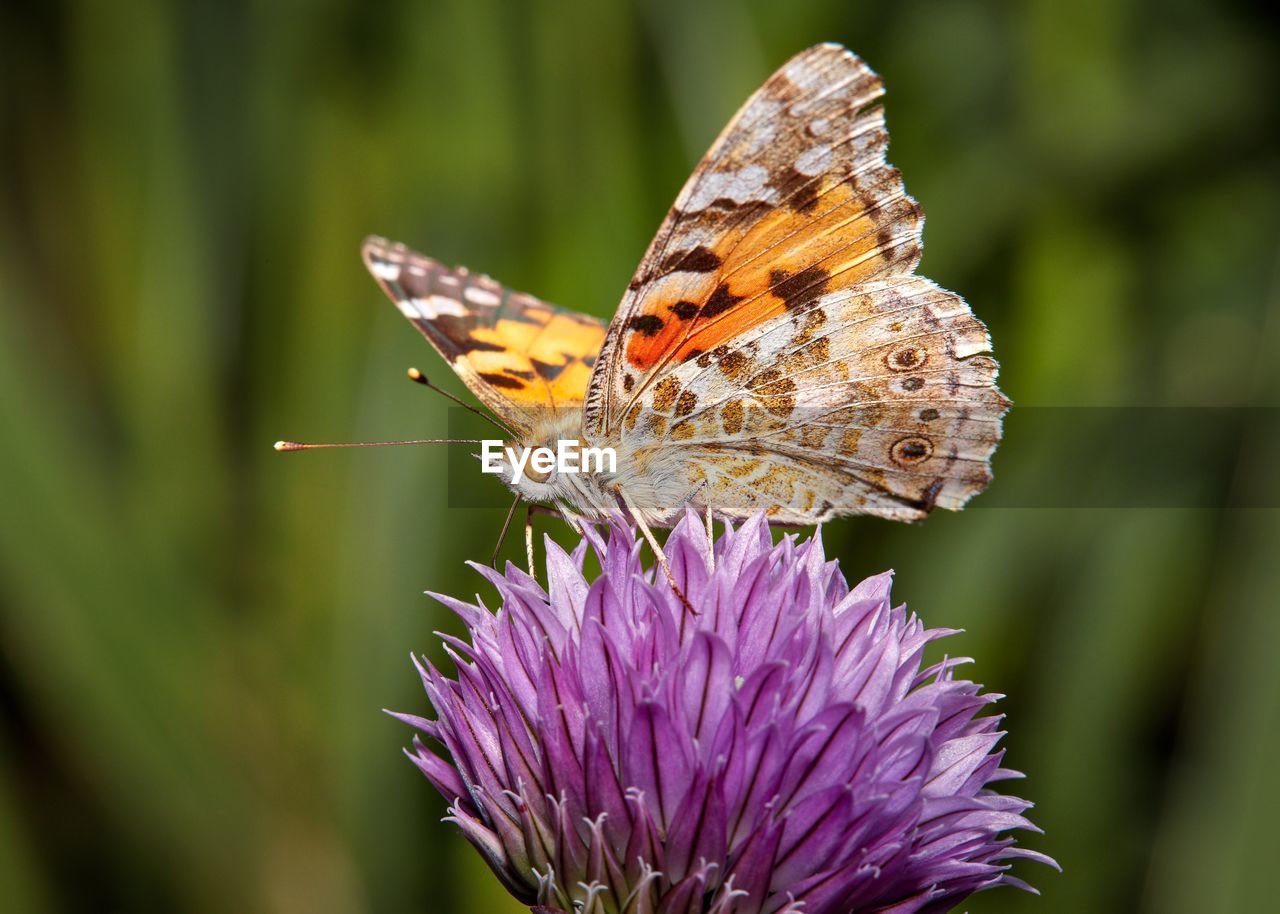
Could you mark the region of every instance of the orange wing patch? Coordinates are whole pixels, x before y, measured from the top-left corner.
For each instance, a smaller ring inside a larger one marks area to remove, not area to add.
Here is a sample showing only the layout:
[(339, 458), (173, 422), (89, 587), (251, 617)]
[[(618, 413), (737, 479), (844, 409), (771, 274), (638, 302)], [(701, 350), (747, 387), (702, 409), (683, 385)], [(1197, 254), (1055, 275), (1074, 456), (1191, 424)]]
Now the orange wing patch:
[(751, 327), (791, 310), (801, 309), (829, 290), (860, 284), (892, 269), (913, 266), (912, 259), (918, 257), (918, 207), (904, 196), (900, 205), (877, 207), (873, 201), (843, 183), (823, 193), (834, 205), (817, 218), (784, 206), (761, 220), (736, 244), (725, 241), (724, 269), (699, 285), (685, 284), (679, 292), (693, 296), (672, 302), (660, 285), (643, 300), (639, 314), (630, 320), (626, 351), (627, 363), (644, 373), (668, 361), (682, 362), (726, 343)]
[(545, 409), (556, 410), (581, 407), (605, 334), (605, 324), (594, 318), (562, 309), (527, 294), (511, 290), (484, 275), (473, 274), (463, 268), (451, 269), (402, 245), (371, 237), (362, 248), (365, 264), (391, 299), (446, 359), (476, 396), (508, 423), (528, 429)]
[(645, 257), (612, 323), (587, 406), (588, 431), (616, 428), (638, 396), (667, 368), (727, 344), (745, 331), (787, 311), (803, 309), (824, 293), (857, 285), (876, 277), (914, 271), (919, 259), (922, 212), (905, 193), (899, 172), (883, 161), (888, 142), (881, 107), (867, 107), (884, 93), (880, 79), (856, 57), (837, 45), (822, 45), (798, 55), (755, 93), (710, 150), (681, 193)]

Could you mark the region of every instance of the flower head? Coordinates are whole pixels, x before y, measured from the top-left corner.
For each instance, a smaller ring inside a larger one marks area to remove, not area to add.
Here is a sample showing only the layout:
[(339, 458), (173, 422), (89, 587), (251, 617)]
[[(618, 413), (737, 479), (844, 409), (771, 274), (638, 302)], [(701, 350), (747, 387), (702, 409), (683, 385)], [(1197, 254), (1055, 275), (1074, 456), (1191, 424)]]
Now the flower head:
[(511, 892), (524, 903), (554, 911), (754, 914), (945, 911), (976, 890), (1006, 883), (1026, 887), (1006, 871), (1013, 857), (1048, 858), (1013, 846), (1006, 830), (1035, 828), (1022, 814), (1030, 803), (986, 789), (989, 783), (1017, 775), (1000, 766), (998, 716), (976, 716), (998, 697), (952, 675), (958, 659), (921, 669), (925, 645), (950, 631), (930, 629), (889, 600), (889, 572), (850, 587), (817, 538), (800, 543), (790, 535), (776, 545), (759, 518), (718, 538), (710, 566), (706, 530), (691, 514), (672, 532), (665, 550), (688, 607), (660, 575), (642, 567), (633, 533), (614, 527), (606, 543), (588, 533), (602, 572), (589, 583), (582, 571), (588, 540), (570, 554), (547, 542), (549, 591), (512, 565), (503, 573), (477, 566), (502, 595), (499, 611), (438, 596), (469, 628), (469, 642), (445, 637), (457, 676), (419, 664), (435, 720), (401, 714), (441, 749), (438, 755), (416, 738), (410, 757), (451, 804), (450, 816)]

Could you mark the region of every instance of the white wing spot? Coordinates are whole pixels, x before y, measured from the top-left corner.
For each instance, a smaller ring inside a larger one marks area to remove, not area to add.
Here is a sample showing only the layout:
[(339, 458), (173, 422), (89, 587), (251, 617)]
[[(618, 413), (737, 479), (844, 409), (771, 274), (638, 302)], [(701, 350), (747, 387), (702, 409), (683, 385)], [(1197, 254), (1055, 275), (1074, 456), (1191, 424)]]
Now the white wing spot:
[(797, 171), (806, 176), (813, 176), (821, 174), (827, 170), (832, 160), (832, 147), (828, 144), (821, 144), (807, 150), (798, 157), (795, 162), (795, 167)]
[(825, 73), (821, 68), (813, 66), (807, 56), (801, 56), (800, 59), (791, 60), (782, 72), (790, 82), (803, 91), (811, 90), (820, 80)]
[(781, 101), (759, 100), (753, 107), (753, 119), (742, 141), (744, 145), (743, 154), (750, 156), (757, 155), (775, 137), (777, 126), (776, 117), (783, 107)]
[[(416, 298), (410, 300), (412, 306), (417, 308), (419, 317), (431, 320), (444, 316), (465, 317), (467, 312), (464, 306), (455, 299), (437, 295), (433, 295), (426, 298)], [(402, 311), (408, 312), (402, 307)]]
[(751, 201), (775, 202), (776, 191), (766, 187), (769, 172), (763, 165), (751, 165), (734, 172), (712, 172), (705, 175), (694, 188), (688, 199), (677, 205), (680, 209), (693, 212), (705, 209), (717, 199), (729, 199), (739, 204)]
[(400, 269), (399, 265), (383, 260), (375, 260), (371, 266), (371, 271), (376, 277), (385, 281), (395, 281), (400, 276)]
[(495, 293), (487, 289), (472, 286), (467, 288), (464, 294), (467, 301), (480, 306), (495, 307), (500, 304), (501, 298)]

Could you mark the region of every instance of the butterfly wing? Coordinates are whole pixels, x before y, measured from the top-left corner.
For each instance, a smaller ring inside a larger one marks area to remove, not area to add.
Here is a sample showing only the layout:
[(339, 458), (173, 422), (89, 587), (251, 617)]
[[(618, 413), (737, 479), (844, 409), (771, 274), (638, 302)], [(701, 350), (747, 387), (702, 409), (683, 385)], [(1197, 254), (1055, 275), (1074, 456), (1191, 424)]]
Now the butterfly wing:
[[(741, 493), (743, 476), (719, 490), (707, 479), (701, 498), (723, 513), (750, 513), (768, 492), (773, 513), (798, 522), (854, 511), (914, 519), (938, 505), (955, 508), (984, 487), (1007, 402), (994, 386), (996, 362), (978, 354), (989, 349), (985, 330), (960, 298), (913, 275), (921, 253), (922, 210), (905, 192), (900, 173), (885, 162), (888, 137), (879, 105), (883, 83), (860, 59), (838, 45), (821, 45), (799, 54), (769, 79), (736, 115), (690, 178), (645, 256), (608, 332), (586, 401), (585, 427), (590, 436), (629, 439), (634, 447), (680, 445), (687, 475), (730, 449), (760, 458), (758, 471), (804, 478), (785, 499), (757, 477), (754, 501)], [(698, 439), (692, 410), (718, 422), (717, 438)], [(739, 410), (757, 420), (729, 434)], [(920, 410), (937, 410), (937, 417), (922, 421)], [(691, 446), (702, 439), (706, 453)]]
[(622, 420), (621, 438), (638, 451), (642, 462), (661, 452), (678, 454), (678, 464), (667, 458), (666, 470), (680, 479), (673, 491), (698, 491), (697, 500), (725, 516), (742, 518), (762, 510), (781, 523), (810, 523), (838, 514), (866, 513), (903, 520), (917, 520), (938, 506), (956, 510), (990, 481), (989, 458), (1000, 437), (1001, 417), (1009, 405), (994, 384), (998, 366), (988, 355), (988, 333), (959, 297), (921, 277), (906, 276), (827, 293), (804, 311), (776, 316), (715, 351), (678, 365), (648, 390)]
[(529, 429), (545, 411), (580, 408), (605, 335), (605, 325), (595, 318), (570, 311), (507, 288), (484, 275), (471, 273), (463, 268), (451, 269), (400, 244), (371, 236), (363, 245), (363, 261), (384, 291), (448, 362), (474, 394), (504, 421), (520, 430)]

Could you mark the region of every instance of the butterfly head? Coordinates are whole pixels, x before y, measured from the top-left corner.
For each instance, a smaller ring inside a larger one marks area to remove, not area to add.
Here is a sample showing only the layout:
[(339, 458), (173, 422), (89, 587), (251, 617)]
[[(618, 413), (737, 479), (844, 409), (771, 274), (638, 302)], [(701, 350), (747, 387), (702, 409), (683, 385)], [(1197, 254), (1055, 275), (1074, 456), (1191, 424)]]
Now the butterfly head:
[(594, 446), (582, 438), (579, 422), (552, 420), (516, 440), (484, 442), (480, 458), (483, 471), (497, 476), (515, 493), (525, 500), (537, 503), (565, 503), (595, 515), (601, 505), (613, 504), (609, 495), (611, 483), (617, 472), (617, 455), (613, 448)]

